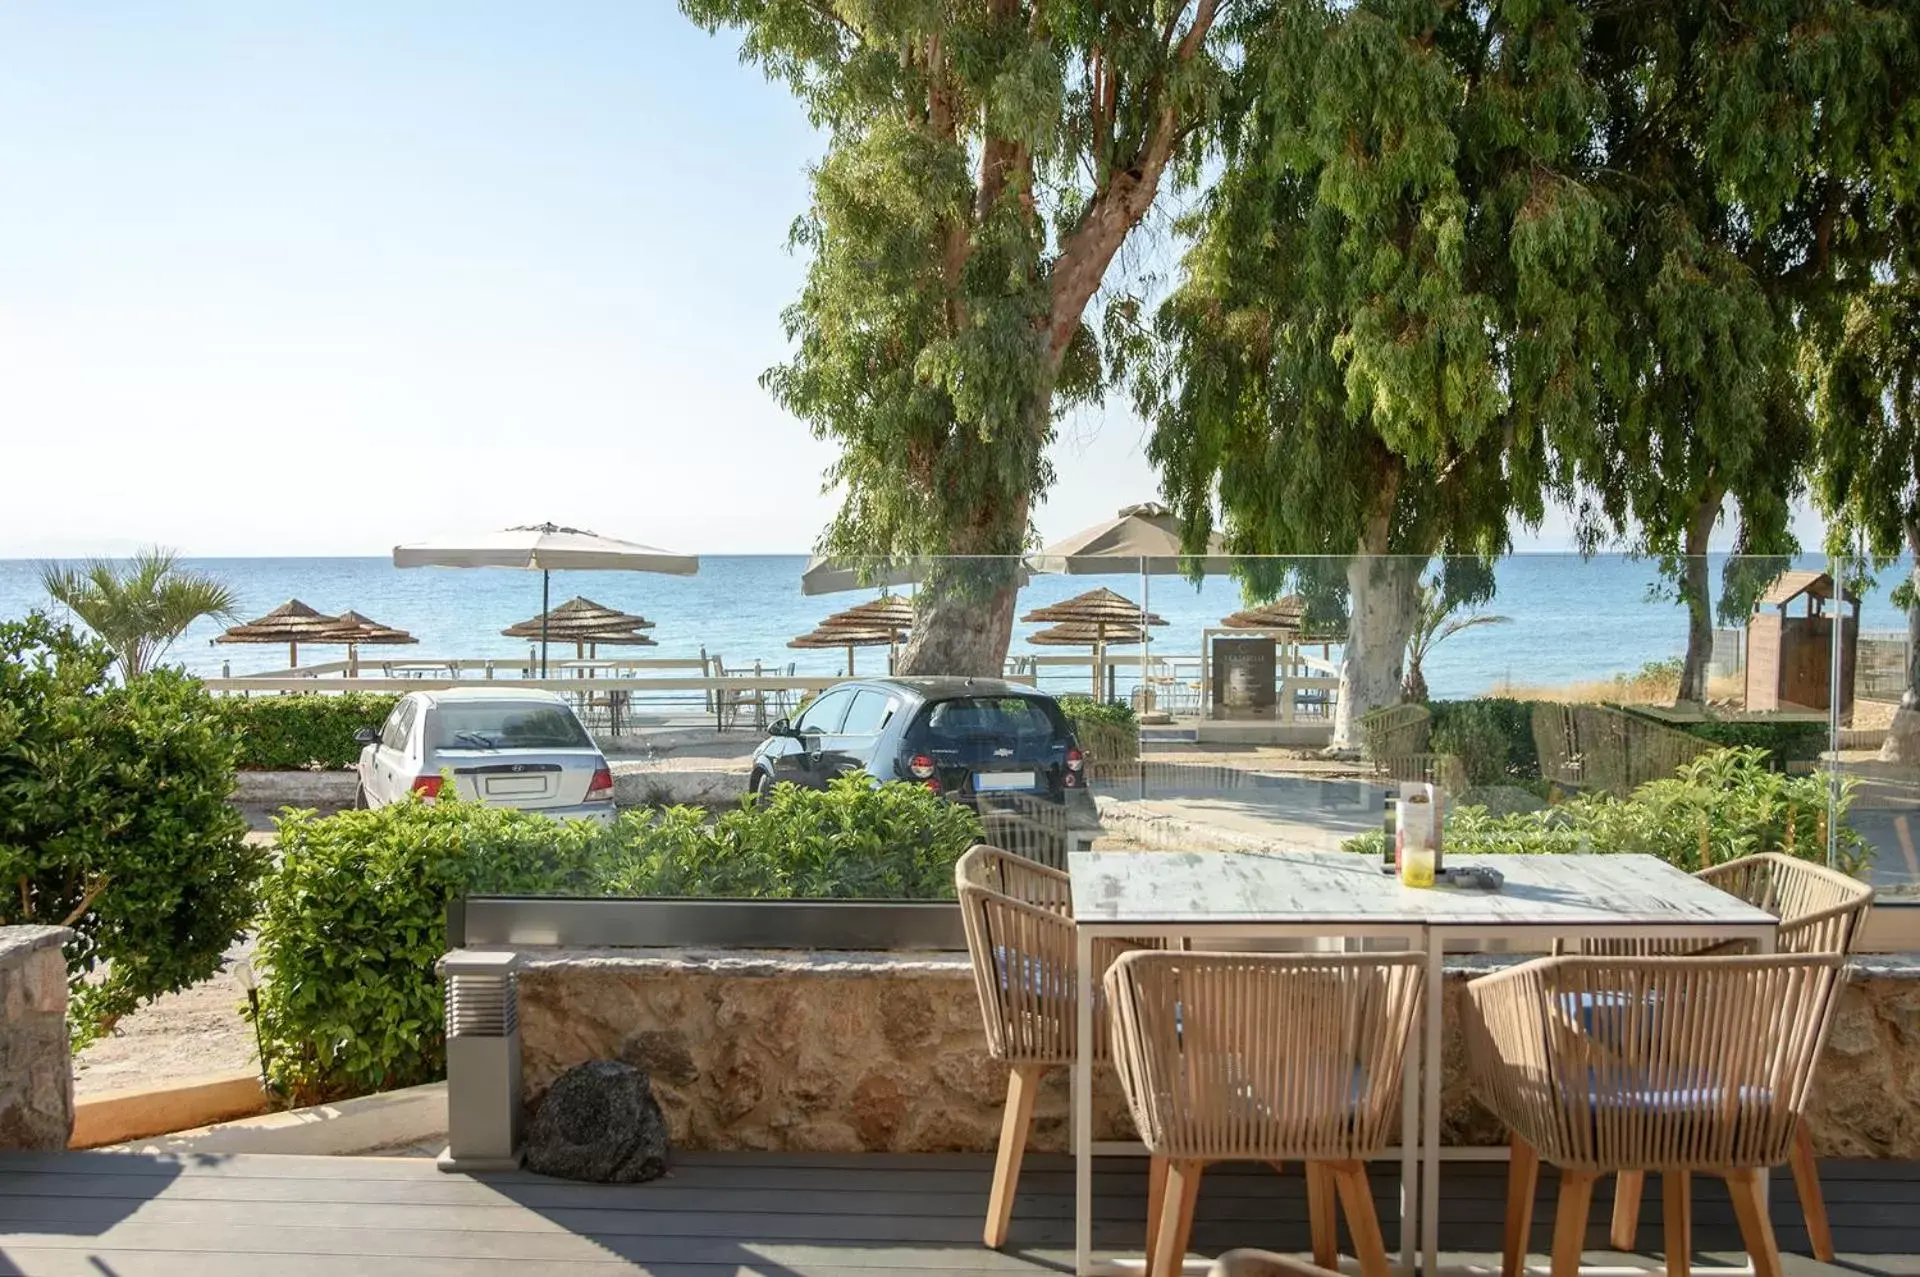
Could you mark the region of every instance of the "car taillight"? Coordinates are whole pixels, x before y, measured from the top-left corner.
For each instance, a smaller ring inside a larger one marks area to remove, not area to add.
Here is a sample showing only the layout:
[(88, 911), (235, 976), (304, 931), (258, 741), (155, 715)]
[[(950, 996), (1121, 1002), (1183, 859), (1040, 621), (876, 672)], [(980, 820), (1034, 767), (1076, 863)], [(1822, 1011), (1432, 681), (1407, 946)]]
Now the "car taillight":
[(614, 780), (609, 766), (600, 766), (594, 773), (590, 781), (586, 794), (586, 801), (614, 801)]
[(1084, 754), (1076, 747), (1069, 747), (1066, 753), (1065, 760), (1068, 770), (1074, 772), (1082, 771), (1084, 764)]
[[(907, 759), (907, 769), (914, 778), (923, 780), (931, 778), (935, 775), (935, 762), (930, 756), (923, 754), (916, 754)], [(932, 787), (937, 789), (937, 785)]]
[(942, 793), (942, 787), (939, 780), (930, 778), (923, 782), (925, 789), (936, 795)]
[(422, 775), (414, 779), (411, 786), (411, 791), (422, 798), (429, 799), (437, 798), (442, 789), (443, 777), (437, 774), (431, 775)]

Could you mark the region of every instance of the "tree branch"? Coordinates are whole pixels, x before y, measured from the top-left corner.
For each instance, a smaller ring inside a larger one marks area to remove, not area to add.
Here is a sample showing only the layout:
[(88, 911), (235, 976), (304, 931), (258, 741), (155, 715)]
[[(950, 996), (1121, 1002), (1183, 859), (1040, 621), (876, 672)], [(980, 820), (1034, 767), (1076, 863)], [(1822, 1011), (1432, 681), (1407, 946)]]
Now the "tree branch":
[(87, 891), (77, 906), (59, 925), (63, 927), (69, 927), (84, 916), (111, 881), (110, 875), (102, 875)]
[[(1055, 372), (1122, 242), (1151, 206), (1165, 168), (1186, 132), (1185, 123), (1165, 101), (1165, 85), (1156, 84), (1155, 101), (1146, 102), (1144, 115), (1155, 120), (1135, 160), (1127, 167), (1111, 173), (1100, 185), (1073, 230), (1064, 239), (1053, 269), (1052, 302), (1046, 322), (1049, 361)], [(1200, 0), (1191, 24), (1173, 56), (1184, 65), (1201, 47), (1216, 16), (1216, 0)]]
[(806, 0), (808, 7), (822, 17), (833, 23), (853, 39), (856, 44), (864, 48), (867, 42), (863, 34), (845, 17), (834, 10), (829, 0)]

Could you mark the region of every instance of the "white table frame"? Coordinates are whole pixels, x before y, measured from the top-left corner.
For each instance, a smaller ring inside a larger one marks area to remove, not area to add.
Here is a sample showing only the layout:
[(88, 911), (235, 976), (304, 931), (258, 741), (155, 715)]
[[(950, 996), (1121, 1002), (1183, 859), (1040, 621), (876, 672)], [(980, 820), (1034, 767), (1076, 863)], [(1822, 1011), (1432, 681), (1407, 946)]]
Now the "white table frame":
[[(1662, 940), (1712, 936), (1724, 941), (1749, 940), (1761, 954), (1775, 952), (1777, 919), (1747, 905), (1743, 916), (1718, 919), (1682, 916), (1575, 924), (1436, 918), (1429, 913), (1346, 920), (1322, 916), (1307, 920), (1189, 917), (1179, 922), (1105, 921), (1076, 917), (1076, 1049), (1072, 1073), (1071, 1127), (1075, 1158), (1075, 1272), (1080, 1277), (1141, 1271), (1138, 1261), (1096, 1260), (1092, 1251), (1092, 1160), (1096, 1151), (1092, 1137), (1093, 941), (1102, 938), (1393, 940), (1426, 954), (1424, 1031), (1410, 1035), (1403, 1087), (1400, 1244), (1402, 1268), (1410, 1277), (1415, 1270), (1414, 1236), (1417, 1228), (1421, 1271), (1438, 1274), (1438, 1220), (1445, 954), (1471, 944), (1517, 940), (1549, 952), (1556, 942), (1614, 939)], [(1475, 864), (1519, 858), (1474, 857)], [(1164, 852), (1106, 854), (1169, 855)], [(1110, 1151), (1135, 1151), (1134, 1145)]]

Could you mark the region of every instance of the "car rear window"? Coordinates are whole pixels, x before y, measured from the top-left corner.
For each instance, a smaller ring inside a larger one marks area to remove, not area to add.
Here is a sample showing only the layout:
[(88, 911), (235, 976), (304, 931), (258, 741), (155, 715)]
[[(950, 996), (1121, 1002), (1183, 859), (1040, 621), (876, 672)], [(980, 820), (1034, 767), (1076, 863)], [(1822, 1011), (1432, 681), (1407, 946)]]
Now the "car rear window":
[(1010, 696), (990, 698), (964, 698), (937, 702), (930, 708), (926, 721), (928, 729), (939, 735), (953, 737), (985, 735), (1000, 736), (1051, 737), (1057, 728), (1045, 704), (1033, 698)]
[(590, 747), (592, 743), (574, 715), (561, 706), (484, 703), (437, 706), (434, 713), (434, 747), (438, 749), (482, 748), (486, 749), (515, 748), (538, 749)]

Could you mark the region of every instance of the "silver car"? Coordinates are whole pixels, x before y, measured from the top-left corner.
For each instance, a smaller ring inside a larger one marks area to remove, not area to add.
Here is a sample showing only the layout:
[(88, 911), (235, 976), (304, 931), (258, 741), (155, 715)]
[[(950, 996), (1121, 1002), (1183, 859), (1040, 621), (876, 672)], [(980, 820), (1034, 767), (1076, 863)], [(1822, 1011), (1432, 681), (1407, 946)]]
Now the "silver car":
[(438, 797), (448, 776), (461, 798), (496, 806), (518, 808), (559, 819), (583, 818), (606, 822), (614, 818), (614, 785), (610, 767), (566, 702), (550, 692), (518, 689), (463, 688), (409, 693), (401, 698), (379, 732), (361, 730), (357, 804), (375, 809), (417, 794), (430, 799)]

